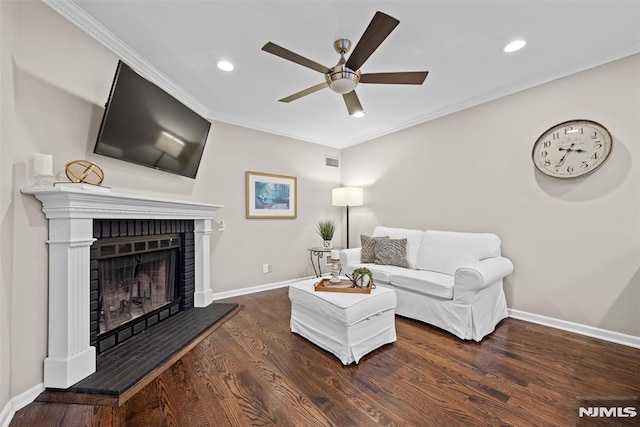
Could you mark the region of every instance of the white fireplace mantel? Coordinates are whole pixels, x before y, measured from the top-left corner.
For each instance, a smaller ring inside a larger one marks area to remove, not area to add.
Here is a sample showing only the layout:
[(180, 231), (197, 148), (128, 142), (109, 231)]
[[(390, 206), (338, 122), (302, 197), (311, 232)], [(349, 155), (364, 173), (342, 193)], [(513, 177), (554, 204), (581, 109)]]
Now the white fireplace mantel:
[(210, 284), (210, 237), (215, 211), (223, 207), (217, 205), (88, 190), (69, 187), (32, 187), (20, 190), (25, 194), (31, 194), (42, 203), (42, 209), (49, 222), (49, 320), (48, 355), (44, 362), (44, 386), (50, 388), (67, 388), (96, 371), (96, 350), (90, 343), (90, 317), (89, 278), (90, 247), (93, 242), (93, 219), (194, 219), (195, 271), (195, 284), (194, 305), (201, 308), (208, 305), (214, 300)]

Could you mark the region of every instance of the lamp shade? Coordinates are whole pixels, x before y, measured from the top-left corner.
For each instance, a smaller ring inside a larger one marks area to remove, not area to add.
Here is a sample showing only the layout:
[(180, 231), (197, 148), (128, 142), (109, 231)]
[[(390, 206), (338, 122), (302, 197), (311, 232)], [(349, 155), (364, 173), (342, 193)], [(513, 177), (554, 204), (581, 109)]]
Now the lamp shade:
[(334, 188), (332, 191), (332, 206), (359, 206), (363, 205), (363, 189), (356, 187), (341, 187), (339, 188)]

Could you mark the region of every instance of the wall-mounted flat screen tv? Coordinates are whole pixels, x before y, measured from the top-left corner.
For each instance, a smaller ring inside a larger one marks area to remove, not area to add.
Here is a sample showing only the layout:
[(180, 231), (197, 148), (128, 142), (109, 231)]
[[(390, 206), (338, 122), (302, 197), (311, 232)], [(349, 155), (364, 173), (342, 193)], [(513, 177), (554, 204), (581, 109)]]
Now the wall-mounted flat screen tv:
[(94, 150), (98, 154), (188, 177), (195, 178), (205, 146), (211, 123), (160, 88), (138, 74), (120, 60), (118, 65)]

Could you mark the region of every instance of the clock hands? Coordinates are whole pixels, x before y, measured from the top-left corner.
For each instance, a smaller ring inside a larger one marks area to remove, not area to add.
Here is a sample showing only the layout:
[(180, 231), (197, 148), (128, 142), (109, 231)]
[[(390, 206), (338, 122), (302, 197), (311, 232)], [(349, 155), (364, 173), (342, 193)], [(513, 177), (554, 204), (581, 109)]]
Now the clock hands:
[(580, 148), (576, 149), (573, 149), (575, 143), (573, 143), (567, 148), (559, 147), (558, 150), (561, 151), (567, 151), (556, 166), (557, 167), (561, 166), (570, 152), (574, 152), (581, 153), (586, 152), (588, 151)]
[(566, 151), (566, 152), (559, 162), (556, 166), (557, 167), (561, 166), (564, 162), (566, 158), (570, 152), (575, 151), (571, 148), (576, 144), (574, 143), (572, 143), (569, 148), (563, 149), (565, 148), (560, 147), (559, 150), (562, 151)]
[(560, 151), (566, 151), (581, 152), (585, 152), (588, 150), (578, 149), (574, 149), (576, 150), (569, 148), (564, 148), (560, 147), (559, 150)]

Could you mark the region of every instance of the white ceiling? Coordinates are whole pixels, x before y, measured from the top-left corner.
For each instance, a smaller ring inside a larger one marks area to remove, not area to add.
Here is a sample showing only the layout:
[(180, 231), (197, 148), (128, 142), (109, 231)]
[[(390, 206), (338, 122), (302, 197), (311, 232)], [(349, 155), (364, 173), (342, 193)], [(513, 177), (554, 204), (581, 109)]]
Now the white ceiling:
[[(492, 1), (433, 0), (423, 1), (205, 1), (173, 0), (155, 1), (75, 0), (71, 2), (44, 0), (50, 5), (111, 48), (125, 61), (208, 118), (339, 148), (348, 146), (602, 64), (640, 51), (640, 1), (601, 0), (579, 1), (510, 0)], [(429, 70), (429, 75), (422, 86), (360, 84), (356, 91), (367, 114), (364, 118), (349, 117), (341, 96), (326, 89), (287, 104), (277, 100), (324, 81), (322, 74), (262, 51), (262, 47), (268, 40), (330, 68), (340, 59), (333, 49), (333, 40), (348, 37), (355, 46), (377, 9), (394, 17), (401, 22), (362, 67), (364, 73)], [(522, 51), (507, 55), (500, 49), (514, 38), (524, 38), (529, 43)], [(226, 58), (235, 64), (235, 72), (226, 73), (217, 69), (216, 61)]]

